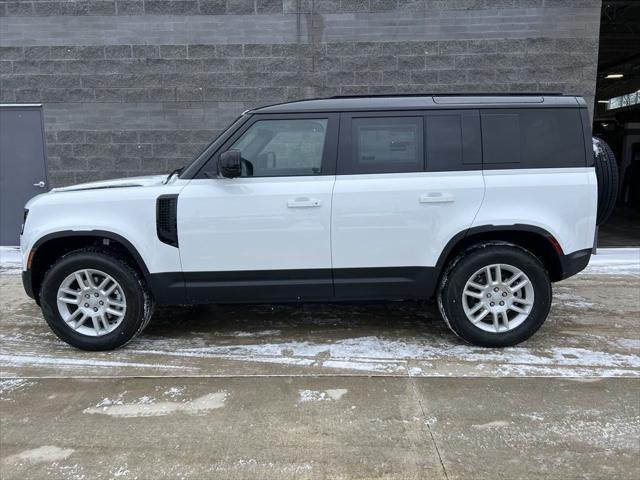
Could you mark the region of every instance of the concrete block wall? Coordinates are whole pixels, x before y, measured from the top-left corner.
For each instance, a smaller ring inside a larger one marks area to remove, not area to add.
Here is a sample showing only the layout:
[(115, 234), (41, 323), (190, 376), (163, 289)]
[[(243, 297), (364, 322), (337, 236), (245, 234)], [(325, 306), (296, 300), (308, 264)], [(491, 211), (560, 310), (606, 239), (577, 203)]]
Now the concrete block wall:
[(86, 0), (0, 1), (0, 103), (43, 103), (50, 177), (53, 187), (102, 178), (166, 172), (187, 162), (242, 111), (255, 106), (296, 99), (343, 94), (447, 92), (500, 92), (551, 91), (583, 95), (592, 105), (595, 89), (600, 11), (600, 0)]

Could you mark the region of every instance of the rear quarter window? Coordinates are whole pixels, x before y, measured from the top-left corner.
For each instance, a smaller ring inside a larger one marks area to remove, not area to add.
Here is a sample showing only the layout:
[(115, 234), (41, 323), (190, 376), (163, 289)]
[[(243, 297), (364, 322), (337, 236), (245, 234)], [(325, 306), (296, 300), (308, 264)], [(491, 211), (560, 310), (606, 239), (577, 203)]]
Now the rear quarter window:
[(581, 167), (586, 166), (583, 132), (579, 109), (550, 109), (533, 108), (529, 109), (512, 109), (486, 110), (481, 112), (483, 163), (484, 168), (536, 168)]

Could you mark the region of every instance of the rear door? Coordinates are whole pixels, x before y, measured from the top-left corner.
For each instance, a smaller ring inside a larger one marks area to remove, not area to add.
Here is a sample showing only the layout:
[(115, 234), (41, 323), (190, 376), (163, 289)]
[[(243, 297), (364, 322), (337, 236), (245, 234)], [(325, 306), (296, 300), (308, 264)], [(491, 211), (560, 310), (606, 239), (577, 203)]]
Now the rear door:
[(482, 201), (484, 186), (481, 167), (480, 132), (478, 111), (445, 111), (423, 112), (348, 113), (341, 116), (340, 146), (336, 181), (333, 198), (332, 231), (332, 247), (335, 295), (340, 298), (418, 298), (431, 296), (435, 283), (436, 262), (448, 241), (469, 227)]
[[(330, 233), (331, 195), (335, 180), (338, 117), (334, 114), (293, 114), (289, 115), (255, 115), (221, 147), (204, 168), (181, 192), (178, 201), (178, 227), (181, 259), (188, 295), (193, 302), (278, 301), (324, 299), (332, 297)], [(218, 178), (216, 165), (219, 154), (229, 149), (240, 150), (243, 160), (243, 172), (241, 178)]]

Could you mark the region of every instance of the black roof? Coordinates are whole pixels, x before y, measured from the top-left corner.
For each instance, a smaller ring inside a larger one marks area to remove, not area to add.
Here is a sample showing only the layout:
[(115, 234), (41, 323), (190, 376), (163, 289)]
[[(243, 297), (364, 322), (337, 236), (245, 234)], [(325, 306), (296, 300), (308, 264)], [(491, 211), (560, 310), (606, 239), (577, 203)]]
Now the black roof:
[(537, 107), (563, 106), (586, 107), (585, 101), (580, 97), (550, 93), (502, 94), (491, 93), (485, 94), (471, 93), (473, 94), (438, 94), (404, 95), (341, 96), (325, 98), (302, 100), (276, 104), (253, 109), (251, 113), (295, 113), (318, 112), (361, 111), (396, 110), (416, 110), (450, 108), (490, 108)]

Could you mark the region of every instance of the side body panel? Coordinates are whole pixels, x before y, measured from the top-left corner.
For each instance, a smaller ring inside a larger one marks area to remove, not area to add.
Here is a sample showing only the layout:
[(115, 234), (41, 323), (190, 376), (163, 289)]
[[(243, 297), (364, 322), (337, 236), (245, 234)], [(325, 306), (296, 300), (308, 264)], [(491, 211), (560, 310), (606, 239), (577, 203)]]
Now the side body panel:
[(485, 198), (472, 227), (492, 225), (499, 226), (519, 224), (531, 225), (546, 230), (559, 242), (565, 255), (580, 250), (593, 248), (595, 225), (595, 206), (594, 202), (597, 197), (597, 188), (593, 166), (572, 168), (485, 170), (484, 177), (486, 188)]
[(27, 269), (28, 255), (38, 240), (48, 235), (70, 230), (77, 231), (80, 236), (83, 232), (98, 231), (111, 232), (129, 241), (141, 257), (149, 273), (177, 272), (181, 270), (179, 249), (158, 241), (156, 229), (156, 198), (164, 194), (179, 193), (185, 184), (179, 181), (171, 185), (163, 185), (144, 187), (92, 189), (52, 193), (34, 198), (27, 206), (30, 210), (21, 241), (23, 270)]

